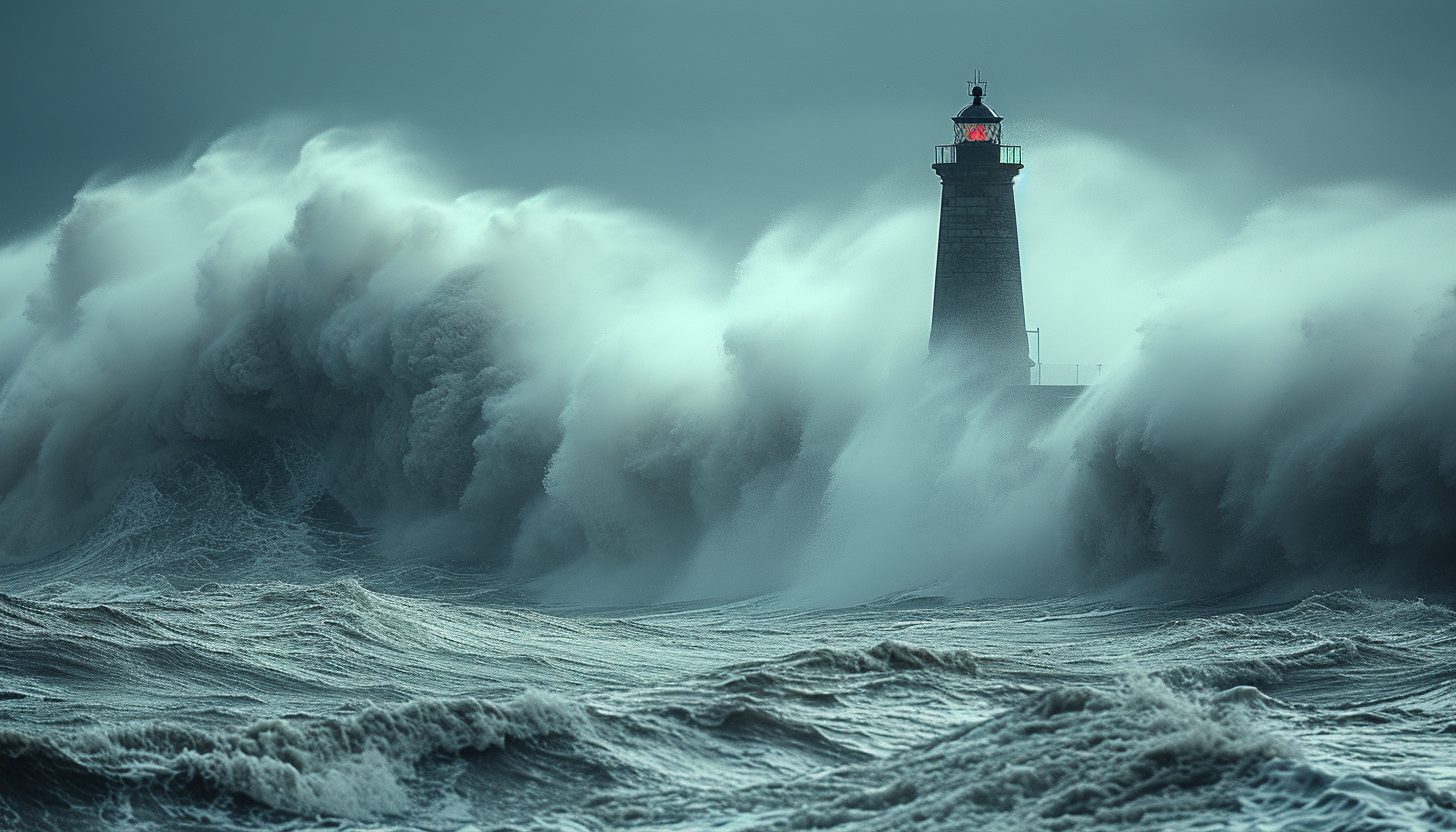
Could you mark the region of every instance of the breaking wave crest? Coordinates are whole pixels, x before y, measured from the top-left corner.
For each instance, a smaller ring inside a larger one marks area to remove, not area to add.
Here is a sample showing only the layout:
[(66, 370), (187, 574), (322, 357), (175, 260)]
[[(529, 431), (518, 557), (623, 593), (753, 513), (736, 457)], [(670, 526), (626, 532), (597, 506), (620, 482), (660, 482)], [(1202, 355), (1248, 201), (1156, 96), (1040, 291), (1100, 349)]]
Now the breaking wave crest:
[(1332, 578), (1373, 587), (1451, 593), (1456, 580), (1456, 394), (1456, 244), (1449, 232), (1456, 214), (1451, 201), (1410, 205), (1372, 188), (1349, 188), (1309, 195), (1254, 218), (1230, 251), (1194, 269), (1166, 307), (1148, 318), (1135, 359), (1095, 398), (1078, 438), (1080, 469), (1070, 502), (1085, 564), (1110, 579), (1153, 572), (1155, 581), (1228, 587), (1286, 576)]
[(824, 668), (851, 673), (936, 669), (961, 672), (974, 676), (977, 668), (974, 656), (967, 650), (940, 650), (894, 641), (885, 641), (867, 649), (851, 650), (824, 648), (793, 654), (783, 660), (788, 667), (812, 669)]
[[(1262, 730), (1247, 718), (1244, 707), (1207, 696), (1178, 693), (1153, 680), (1135, 679), (1120, 687), (1055, 686), (1022, 695), (1019, 703), (987, 720), (971, 723), (915, 747), (877, 760), (846, 765), (819, 776), (762, 790), (748, 789), (726, 798), (747, 807), (769, 802), (786, 807), (773, 823), (759, 828), (957, 829), (972, 825), (1006, 825), (1058, 829), (1093, 828), (1110, 823), (1176, 821), (1208, 810), (1233, 808), (1270, 763), (1298, 755), (1296, 748)], [(685, 821), (702, 808), (668, 799), (654, 806), (649, 820), (658, 825)], [(601, 819), (610, 825), (621, 820), (604, 813)]]
[(414, 804), (406, 783), (417, 776), (416, 766), (433, 755), (454, 755), (503, 748), (509, 743), (578, 732), (586, 717), (578, 707), (535, 693), (503, 705), (474, 699), (422, 699), (388, 707), (370, 706), (353, 715), (300, 722), (277, 719), (260, 720), (236, 731), (215, 731), (164, 722), (147, 722), (73, 734), (63, 738), (35, 738), (12, 732), (0, 734), (0, 772), (5, 774), (0, 803), (12, 810), (49, 804), (59, 807), (93, 804), (104, 793), (186, 792), (205, 799), (222, 797), (303, 816), (320, 815), (366, 819), (402, 814)]

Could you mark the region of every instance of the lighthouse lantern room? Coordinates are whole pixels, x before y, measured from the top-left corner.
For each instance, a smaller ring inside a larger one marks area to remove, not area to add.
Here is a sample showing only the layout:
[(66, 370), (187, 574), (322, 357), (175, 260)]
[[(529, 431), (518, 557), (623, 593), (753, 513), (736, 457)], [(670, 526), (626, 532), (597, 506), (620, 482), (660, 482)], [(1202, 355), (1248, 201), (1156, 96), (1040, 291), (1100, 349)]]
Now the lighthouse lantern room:
[(987, 142), (999, 145), (1001, 141), (1001, 118), (988, 106), (981, 102), (986, 90), (979, 80), (969, 83), (970, 93), (974, 101), (952, 119), (954, 128), (954, 137), (957, 144)]

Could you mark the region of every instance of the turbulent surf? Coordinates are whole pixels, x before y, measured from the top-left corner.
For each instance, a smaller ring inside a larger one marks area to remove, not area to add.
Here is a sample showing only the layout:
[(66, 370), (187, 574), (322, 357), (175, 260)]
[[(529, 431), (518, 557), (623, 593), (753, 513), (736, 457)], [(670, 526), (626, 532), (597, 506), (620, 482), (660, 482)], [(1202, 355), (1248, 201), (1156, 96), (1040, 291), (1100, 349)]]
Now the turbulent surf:
[(55, 228), (0, 248), (0, 824), (19, 829), (693, 830), (710, 829), (1456, 828), (1456, 772), (1452, 768), (1456, 563), (1456, 205), (1361, 186), (1297, 195), (1254, 217), (1219, 250), (1181, 269), (1124, 357), (1063, 414), (1032, 414), (979, 377), (973, 356), (924, 358), (935, 219), (930, 208), (861, 206), (834, 220), (785, 219), (736, 263), (722, 264), (683, 230), (579, 194), (449, 193), (423, 162), (368, 131), (293, 138), (275, 126), (235, 133), (178, 168), (89, 186)]

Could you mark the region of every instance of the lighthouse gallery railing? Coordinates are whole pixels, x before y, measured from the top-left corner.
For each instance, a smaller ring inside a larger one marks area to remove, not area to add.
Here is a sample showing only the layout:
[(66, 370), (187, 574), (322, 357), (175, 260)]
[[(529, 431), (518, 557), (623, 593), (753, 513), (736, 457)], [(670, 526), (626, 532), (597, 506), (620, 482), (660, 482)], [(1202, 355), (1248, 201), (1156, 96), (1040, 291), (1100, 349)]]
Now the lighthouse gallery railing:
[[(1001, 145), (1000, 150), (1000, 162), (1004, 164), (1022, 164), (1021, 146), (1013, 146)], [(957, 145), (936, 146), (935, 164), (951, 164), (956, 163), (956, 151)]]

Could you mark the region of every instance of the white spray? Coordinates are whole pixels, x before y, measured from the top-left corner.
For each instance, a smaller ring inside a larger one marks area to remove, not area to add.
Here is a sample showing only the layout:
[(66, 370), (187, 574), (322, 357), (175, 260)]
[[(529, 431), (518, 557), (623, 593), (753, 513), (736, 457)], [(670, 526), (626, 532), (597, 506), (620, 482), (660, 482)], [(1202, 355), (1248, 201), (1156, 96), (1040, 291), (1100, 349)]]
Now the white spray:
[[(203, 453), (222, 460), (269, 442), (311, 448), (328, 492), (393, 553), (491, 564), (513, 575), (545, 575), (556, 590), (601, 600), (742, 594), (792, 584), (815, 597), (846, 601), (935, 582), (961, 594), (1054, 592), (1149, 573), (1228, 585), (1280, 574), (1400, 564), (1417, 579), (1432, 572), (1427, 554), (1452, 539), (1456, 448), (1450, 410), (1456, 366), (1450, 296), (1456, 211), (1449, 202), (1413, 202), (1369, 187), (1311, 194), (1270, 209), (1214, 255), (1206, 220), (1173, 275), (1131, 274), (1108, 294), (1163, 285), (1166, 297), (1117, 368), (1062, 422), (1031, 433), (964, 382), (964, 368), (924, 358), (934, 246), (934, 206), (854, 210), (829, 225), (787, 221), (766, 233), (735, 268), (715, 261), (687, 236), (654, 220), (569, 193), (448, 195), (406, 154), (368, 132), (328, 131), (292, 152), (268, 128), (229, 136), (187, 168), (87, 188), (54, 231), (0, 251), (0, 549), (11, 563), (49, 555), (77, 539), (105, 515), (123, 484)], [(1075, 209), (1039, 226), (1033, 199), (1029, 237), (1077, 230)], [(1063, 197), (1051, 169), (1036, 187)]]

